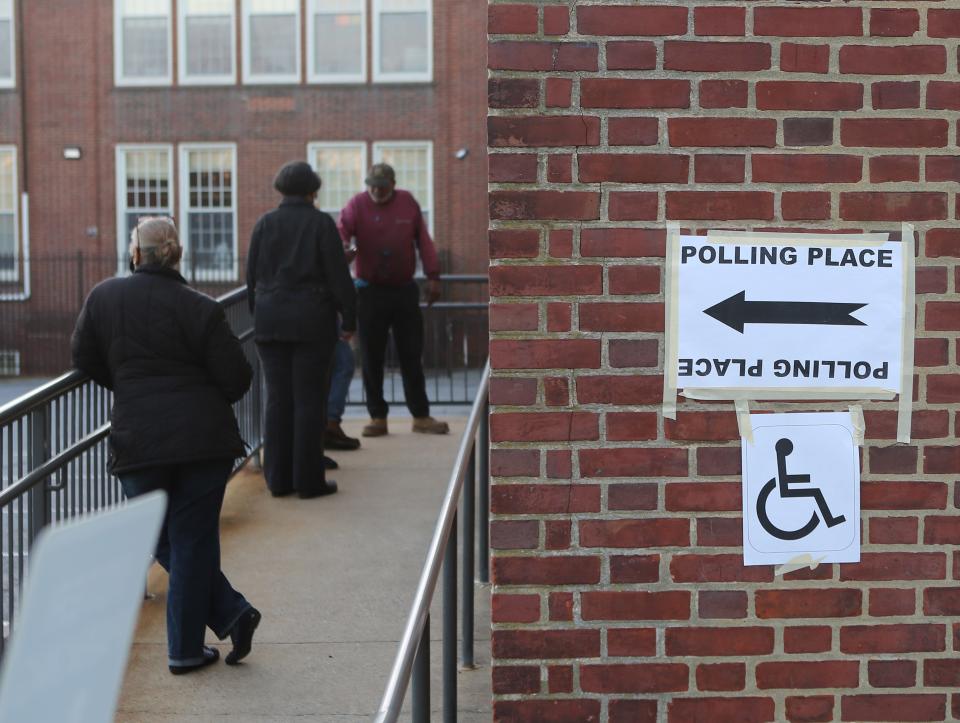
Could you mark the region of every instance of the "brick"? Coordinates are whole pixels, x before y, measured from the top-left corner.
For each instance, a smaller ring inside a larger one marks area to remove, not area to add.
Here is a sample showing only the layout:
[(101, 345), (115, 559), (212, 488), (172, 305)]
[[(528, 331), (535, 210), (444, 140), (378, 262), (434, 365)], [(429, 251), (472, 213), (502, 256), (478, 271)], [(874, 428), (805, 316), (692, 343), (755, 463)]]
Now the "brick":
[(607, 70), (652, 70), (656, 68), (657, 50), (656, 46), (653, 42), (645, 41), (608, 41), (606, 45)]
[(664, 311), (662, 302), (641, 303), (637, 302), (590, 302), (579, 304), (579, 328), (584, 331), (651, 332), (663, 331)]
[(492, 667), (492, 690), (495, 695), (520, 694), (531, 694), (540, 692), (540, 666), (503, 666), (497, 665)]
[(904, 624), (882, 625), (874, 625), (847, 626), (840, 629), (840, 652), (851, 654), (902, 653), (917, 652), (937, 652), (945, 650), (945, 629), (943, 625), (923, 624)]
[(572, 103), (572, 96), (573, 84), (571, 79), (567, 78), (562, 78), (552, 77), (545, 80), (545, 105), (549, 108), (569, 108)]
[(919, 12), (915, 9), (890, 9), (872, 8), (870, 12), (870, 35), (882, 37), (908, 37), (919, 31)]
[(946, 120), (934, 119), (861, 118), (860, 119), (846, 118), (841, 121), (841, 144), (847, 146), (908, 148), (943, 147), (947, 145), (948, 124)]
[(774, 147), (776, 143), (777, 122), (773, 119), (765, 118), (669, 118), (668, 123), (669, 144), (674, 147)]
[(547, 340), (501, 340), (495, 339), (490, 341), (491, 353), (491, 366), (495, 369), (551, 369), (598, 368), (600, 364), (600, 347), (599, 340), (591, 339)]
[(694, 165), (694, 179), (696, 183), (742, 183), (745, 179), (745, 156), (733, 154), (696, 154)]
[(888, 721), (902, 723), (910, 721), (944, 721), (946, 710), (946, 695), (910, 694), (866, 694), (864, 695), (845, 695), (841, 697), (841, 715), (843, 721)]
[(754, 12), (754, 34), (758, 36), (802, 37), (829, 37), (862, 36), (862, 16), (860, 8), (807, 8), (757, 7)]
[(539, 323), (539, 310), (536, 304), (494, 304), (489, 305), (489, 328), (491, 332), (504, 331), (537, 331)]
[(697, 666), (696, 673), (696, 684), (699, 691), (739, 691), (745, 689), (746, 667), (743, 663), (719, 663), (717, 664), (702, 664)]
[(840, 49), (839, 58), (840, 72), (845, 74), (902, 75), (908, 76), (930, 74), (943, 74), (946, 70), (946, 49), (939, 45), (925, 45), (886, 47), (863, 45), (846, 45)]
[(871, 183), (899, 182), (910, 181), (919, 182), (919, 158), (915, 156), (895, 156), (878, 156), (869, 158), (869, 174)]
[(728, 108), (745, 108), (748, 104), (749, 87), (745, 80), (702, 80), (699, 85), (699, 101), (700, 107), (705, 109)]
[(859, 686), (859, 661), (828, 661), (820, 660), (811, 662), (762, 662), (757, 665), (756, 672), (757, 686), (761, 689), (788, 689), (792, 690), (818, 688), (855, 688)]
[(652, 510), (657, 508), (658, 488), (656, 484), (650, 483), (632, 483), (628, 484), (613, 484), (608, 486), (608, 510)]
[(640, 265), (631, 265), (627, 266), (616, 266), (608, 269), (608, 290), (611, 295), (633, 295), (656, 294), (660, 293), (661, 283), (660, 268), (656, 266)]
[(905, 221), (938, 220), (947, 218), (947, 197), (946, 193), (930, 192), (846, 192), (840, 194), (840, 214), (842, 219), (853, 221)]
[(926, 161), (926, 181), (947, 181), (960, 182), (960, 156), (927, 156)]
[(580, 33), (586, 35), (617, 36), (658, 36), (681, 35), (687, 33), (688, 15), (686, 8), (682, 7), (607, 5), (577, 7), (577, 28)]
[(771, 47), (768, 43), (758, 42), (718, 42), (668, 40), (664, 42), (664, 70), (708, 72), (744, 72), (765, 70), (771, 68)]
[(495, 266), (490, 269), (490, 296), (565, 296), (601, 294), (603, 290), (602, 267), (595, 265), (583, 266), (561, 265), (547, 266)]
[(875, 688), (894, 688), (913, 687), (916, 682), (916, 661), (894, 660), (889, 661), (881, 660), (873, 660), (868, 662), (868, 680), (870, 685)]
[(572, 666), (548, 666), (548, 692), (552, 694), (561, 693), (571, 693), (573, 690), (573, 670)]
[(676, 79), (632, 79), (610, 78), (583, 78), (581, 82), (581, 107), (586, 108), (632, 109), (639, 108), (689, 108), (690, 86), (689, 81)]
[(883, 518), (875, 517), (870, 519), (870, 542), (874, 544), (916, 544), (918, 535), (918, 519), (914, 517)]
[(563, 621), (568, 622), (573, 620), (573, 594), (565, 592), (551, 592), (548, 599), (549, 619), (552, 621)]
[(581, 255), (585, 257), (663, 257), (665, 253), (665, 231), (661, 229), (637, 229), (602, 228), (598, 229), (583, 229), (581, 236)]
[(866, 482), (861, 485), (861, 503), (864, 510), (900, 510), (945, 509), (947, 497), (947, 486), (939, 482)]
[(488, 118), (488, 143), (494, 147), (540, 147), (563, 146), (587, 146), (599, 144), (600, 130), (599, 118), (591, 116), (531, 116), (525, 117), (493, 116)]
[(723, 448), (701, 447), (696, 450), (697, 468), (698, 474), (702, 476), (724, 476), (741, 474), (741, 456), (739, 448)]
[(534, 403), (536, 399), (537, 389), (536, 379), (528, 378), (509, 378), (493, 377), (490, 381), (490, 403), (494, 405), (529, 405)]
[(863, 86), (858, 83), (825, 82), (813, 81), (759, 81), (756, 85), (756, 100), (757, 108), (763, 110), (802, 110), (806, 111), (823, 110), (839, 111), (844, 110), (857, 110), (863, 107)]
[(860, 590), (852, 589), (830, 589), (826, 590), (793, 588), (788, 590), (758, 590), (755, 594), (755, 607), (758, 618), (817, 618), (826, 617), (833, 618), (859, 616), (862, 611), (862, 594)]
[(563, 258), (568, 259), (572, 257), (573, 237), (573, 232), (571, 229), (553, 228), (549, 231), (548, 238), (549, 256), (556, 258)]
[(610, 117), (608, 121), (608, 141), (611, 146), (645, 146), (658, 144), (659, 122), (657, 118), (641, 117)]
[(892, 446), (883, 448), (869, 447), (869, 469), (871, 473), (896, 474), (916, 474), (918, 451), (917, 447)]
[(925, 615), (946, 615), (955, 616), (960, 614), (960, 588), (953, 587), (951, 588), (929, 588), (923, 591), (923, 610)]
[(499, 700), (493, 702), (493, 720), (497, 723), (516, 723), (520, 721), (536, 721), (540, 723), (598, 723), (600, 719), (600, 704), (599, 700), (579, 699), (557, 700)]
[(537, 622), (540, 618), (540, 599), (538, 595), (520, 595), (494, 594), (491, 598), (492, 622), (497, 623), (523, 623)]
[(618, 368), (656, 367), (658, 363), (658, 346), (656, 340), (650, 339), (608, 339), (608, 346), (610, 367)]
[(956, 110), (960, 109), (960, 83), (943, 81), (935, 81), (931, 80), (927, 86), (927, 102), (926, 107), (929, 109), (937, 109)]
[[(916, 269), (915, 285), (917, 294), (942, 294), (947, 292), (947, 268), (943, 266), (929, 267), (925, 266)], [(937, 345), (945, 341), (944, 339), (915, 339), (915, 354), (919, 355), (923, 344), (931, 343)], [(915, 366), (927, 366), (940, 365), (940, 363), (932, 364), (925, 358), (915, 356)]]
[(508, 441), (555, 441), (594, 440), (599, 439), (599, 419), (597, 414), (585, 412), (561, 412), (515, 413), (494, 413), (490, 419), (490, 429), (491, 441), (497, 442)]
[(932, 404), (945, 403), (953, 403), (960, 402), (960, 379), (954, 374), (930, 374), (927, 378), (927, 402)]
[(746, 617), (748, 601), (746, 592), (735, 590), (700, 590), (698, 594), (698, 614), (703, 619), (742, 619)]
[(598, 48), (596, 44), (583, 42), (556, 42), (503, 40), (488, 42), (488, 67), (493, 70), (536, 71), (596, 71), (598, 67)]
[(673, 697), (668, 704), (668, 719), (671, 723), (721, 721), (737, 721), (737, 723), (765, 723), (775, 720), (775, 706), (773, 698), (748, 697), (738, 696), (736, 697), (707, 697), (687, 698)]
[(576, 380), (577, 397), (580, 404), (653, 404), (662, 400), (662, 377), (657, 375), (612, 376), (578, 376)]
[[(562, 302), (552, 302), (547, 304), (547, 332), (563, 332), (570, 331), (572, 323), (572, 311), (570, 303)], [(565, 400), (560, 402), (547, 401), (548, 405), (565, 405), (569, 402)], [(563, 384), (568, 385), (565, 379)]]
[(703, 547), (725, 547), (742, 545), (742, 519), (735, 517), (698, 517), (696, 521), (697, 537), (697, 545)]
[(859, 156), (839, 154), (754, 154), (751, 158), (753, 182), (790, 183), (856, 183), (862, 179), (862, 160)]
[(612, 448), (608, 449), (581, 449), (579, 453), (581, 474), (585, 477), (669, 477), (684, 476), (688, 475), (687, 450), (662, 448)]
[(690, 616), (690, 593), (686, 591), (646, 592), (626, 592), (590, 591), (581, 593), (581, 615), (583, 620), (688, 620)]
[(615, 413), (611, 412), (606, 414), (606, 425), (607, 433), (606, 437), (608, 441), (632, 441), (657, 439), (658, 433), (658, 418), (656, 413), (650, 412), (631, 412)]
[(781, 215), (784, 220), (826, 220), (831, 218), (831, 194), (827, 192), (782, 192), (781, 197)]
[(657, 723), (658, 705), (656, 700), (631, 700), (610, 700), (609, 705), (609, 723)]
[(785, 42), (780, 45), (780, 70), (786, 72), (819, 73), (823, 74), (828, 72), (829, 68), (830, 46), (826, 45), (815, 45)]
[(530, 154), (490, 154), (489, 159), (489, 174), (488, 178), (491, 183), (529, 183), (536, 182), (538, 164), (536, 155)]
[(641, 693), (683, 691), (688, 690), (688, 669), (686, 665), (673, 663), (649, 664), (594, 665), (582, 665), (580, 669), (580, 680), (581, 688), (584, 692), (603, 693)]
[(540, 454), (538, 450), (493, 449), (490, 453), (489, 471), (492, 476), (501, 477), (534, 476), (539, 475), (540, 461)]
[(773, 580), (773, 566), (744, 566), (742, 556), (737, 554), (704, 555), (692, 554), (676, 554), (671, 560), (670, 569), (673, 580), (680, 583), (721, 582), (769, 582)]
[(569, 9), (563, 6), (545, 6), (543, 9), (543, 29), (545, 35), (565, 35), (569, 33), (570, 24)]
[(536, 79), (520, 78), (490, 78), (488, 82), (488, 101), (490, 108), (500, 109), (505, 108), (535, 108), (539, 105), (540, 91), (540, 84)]
[(591, 192), (525, 191), (494, 191), (489, 194), (490, 219), (505, 220), (599, 220), (599, 194)]
[(547, 406), (564, 406), (568, 405), (570, 401), (569, 390), (569, 381), (563, 377), (548, 377), (544, 379), (544, 401)]
[(665, 508), (670, 511), (706, 511), (710, 512), (719, 511), (736, 511), (742, 508), (742, 495), (740, 482), (678, 482), (665, 485)]
[(610, 182), (642, 184), (661, 183), (686, 183), (689, 175), (689, 156), (674, 154), (580, 154), (579, 159), (579, 180), (586, 183)]
[(952, 446), (946, 447), (929, 446), (924, 448), (923, 470), (925, 474), (950, 474), (960, 471), (960, 448)]
[(785, 118), (783, 122), (784, 134), (784, 145), (789, 146), (817, 146), (833, 144), (833, 118)]
[(871, 96), (873, 109), (912, 109), (920, 107), (920, 83), (916, 81), (903, 82), (895, 81), (882, 81), (871, 84)]
[(926, 304), (926, 309), (925, 328), (929, 331), (955, 331), (960, 330), (960, 321), (955, 317), (960, 309), (960, 305), (956, 302), (939, 302), (931, 301)]
[(694, 33), (698, 36), (745, 36), (746, 9), (742, 7), (696, 7), (694, 11)]
[(927, 33), (929, 37), (952, 38), (960, 37), (960, 10), (929, 9), (927, 18), (928, 22)]
[(573, 485), (549, 484), (498, 484), (491, 487), (491, 511), (495, 514), (550, 514), (600, 512), (600, 488), (596, 485), (577, 484)]
[(615, 555), (610, 557), (610, 578), (612, 583), (654, 583), (659, 581), (659, 555)]
[(925, 659), (923, 667), (923, 682), (925, 686), (944, 687), (948, 687), (956, 689), (960, 686), (960, 661), (953, 659)]
[(789, 696), (785, 699), (787, 720), (791, 723), (820, 723), (834, 720), (834, 696)]
[(600, 560), (595, 557), (558, 556), (545, 558), (525, 557), (509, 557), (495, 556), (492, 561), (494, 583), (498, 585), (554, 585), (597, 584), (600, 578)]
[(571, 522), (568, 520), (549, 520), (544, 523), (545, 527), (544, 545), (547, 550), (562, 550), (570, 548), (571, 544)]
[(676, 441), (723, 441), (740, 439), (739, 429), (736, 417), (732, 412), (678, 412), (676, 420), (664, 419), (665, 438)]
[(739, 626), (733, 629), (724, 627), (708, 628), (667, 628), (665, 632), (666, 656), (728, 656), (765, 655), (773, 652), (774, 632), (772, 628)]
[(774, 197), (773, 193), (764, 191), (667, 191), (666, 196), (667, 219), (690, 219), (703, 220), (720, 219), (724, 220), (749, 219), (772, 220), (774, 214), (773, 205)]
[(656, 628), (610, 628), (608, 632), (608, 654), (612, 657), (651, 657), (656, 655)]
[(504, 5), (489, 5), (488, 10), (488, 34), (536, 34), (538, 27), (537, 6), (531, 5), (502, 4)]
[(653, 221), (657, 219), (659, 198), (657, 192), (611, 192), (609, 195), (608, 214), (610, 221), (639, 220)]
[(830, 651), (832, 646), (832, 630), (826, 626), (797, 626), (784, 628), (784, 652), (790, 654), (819, 653)]
[(539, 255), (540, 236), (539, 231), (531, 229), (495, 229), (490, 231), (489, 240), (490, 259), (499, 258), (534, 258)]
[(929, 516), (925, 518), (924, 540), (924, 544), (931, 545), (955, 545), (960, 544), (960, 519), (953, 516), (947, 517)]
[(579, 523), (581, 547), (628, 548), (681, 546), (686, 547), (690, 542), (689, 530), (690, 522), (684, 519), (655, 519), (648, 518), (640, 520), (584, 520)]
[(572, 154), (555, 154), (549, 156), (547, 160), (547, 179), (548, 183), (572, 183)]
[(946, 559), (944, 553), (863, 553), (859, 563), (841, 565), (840, 581), (893, 580), (943, 580), (946, 575)]

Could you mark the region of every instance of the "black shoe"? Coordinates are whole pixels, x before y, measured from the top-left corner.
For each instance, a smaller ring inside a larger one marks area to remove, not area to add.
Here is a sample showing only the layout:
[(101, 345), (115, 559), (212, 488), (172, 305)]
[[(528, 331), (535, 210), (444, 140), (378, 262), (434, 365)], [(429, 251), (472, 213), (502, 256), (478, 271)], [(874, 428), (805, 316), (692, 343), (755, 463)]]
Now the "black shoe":
[(315, 486), (306, 490), (301, 490), (297, 493), (299, 498), (306, 499), (334, 494), (338, 491), (337, 482), (328, 479), (324, 484)]
[(252, 644), (252, 639), (255, 631), (261, 620), (261, 613), (253, 607), (243, 613), (230, 632), (230, 636), (233, 647), (224, 660), (227, 665), (236, 665), (251, 652)]
[(358, 449), (361, 445), (360, 439), (349, 437), (343, 430), (340, 423), (328, 423), (324, 438), (325, 446), (330, 449), (350, 451)]
[[(193, 672), (214, 663), (219, 659), (220, 655), (219, 651), (215, 648), (207, 646), (203, 646), (202, 651), (203, 661), (192, 665), (168, 665), (170, 672), (175, 675), (181, 675)], [(229, 661), (229, 655), (227, 660)]]
[(271, 489), (270, 492), (273, 497), (284, 497), (292, 494), (294, 490), (291, 488), (287, 488), (289, 489), (275, 490)]
[(339, 468), (338, 462), (327, 456), (325, 454), (323, 459), (324, 465), (325, 470), (335, 470)]

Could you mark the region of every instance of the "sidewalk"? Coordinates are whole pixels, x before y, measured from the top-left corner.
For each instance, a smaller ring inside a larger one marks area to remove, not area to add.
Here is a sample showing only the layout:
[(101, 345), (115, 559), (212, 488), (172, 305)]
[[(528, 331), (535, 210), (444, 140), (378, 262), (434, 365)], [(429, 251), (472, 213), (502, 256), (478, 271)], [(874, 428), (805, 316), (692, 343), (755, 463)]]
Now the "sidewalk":
[[(244, 471), (229, 484), (222, 521), (223, 568), (230, 580), (264, 614), (249, 658), (236, 668), (220, 663), (188, 676), (171, 676), (166, 669), (164, 608), (165, 574), (154, 568), (147, 586), (154, 597), (145, 602), (135, 637), (116, 720), (124, 723), (229, 720), (239, 723), (370, 720), (377, 709), (400, 637), (465, 422), (462, 418), (451, 419), (451, 434), (440, 438), (413, 434), (409, 431), (409, 418), (391, 417), (391, 436), (364, 441), (360, 451), (333, 453), (342, 467), (330, 475), (341, 487), (333, 497), (308, 500), (271, 498), (259, 473)], [(489, 589), (476, 587), (476, 670), (459, 672), (459, 721), (490, 721)], [(432, 616), (432, 701), (438, 717), (440, 705), (439, 588)], [(345, 421), (347, 434), (358, 435), (363, 420)], [(219, 648), (224, 655), (229, 649), (229, 640)]]

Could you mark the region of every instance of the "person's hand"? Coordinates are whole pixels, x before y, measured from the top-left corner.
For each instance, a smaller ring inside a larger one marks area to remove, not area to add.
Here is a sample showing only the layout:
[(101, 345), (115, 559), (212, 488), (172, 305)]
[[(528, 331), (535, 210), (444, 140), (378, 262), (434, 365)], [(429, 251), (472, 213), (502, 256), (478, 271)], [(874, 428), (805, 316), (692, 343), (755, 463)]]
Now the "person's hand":
[(356, 246), (351, 245), (344, 250), (345, 257), (348, 264), (352, 263), (357, 256), (358, 250)]
[(441, 282), (437, 279), (430, 279), (427, 284), (426, 291), (426, 298), (428, 306), (432, 306), (441, 296)]
[(354, 331), (341, 331), (341, 339), (349, 343), (352, 339), (354, 335)]

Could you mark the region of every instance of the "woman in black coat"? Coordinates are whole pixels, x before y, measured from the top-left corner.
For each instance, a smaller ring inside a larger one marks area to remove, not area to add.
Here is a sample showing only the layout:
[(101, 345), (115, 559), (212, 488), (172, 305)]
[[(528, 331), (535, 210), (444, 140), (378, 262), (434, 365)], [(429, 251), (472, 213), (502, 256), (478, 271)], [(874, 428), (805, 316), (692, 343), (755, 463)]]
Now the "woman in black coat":
[(135, 272), (129, 277), (109, 279), (94, 287), (84, 304), (71, 341), (74, 365), (114, 393), (109, 442), (111, 471), (118, 476), (128, 498), (161, 488), (168, 494), (168, 506), (156, 553), (157, 561), (170, 573), (167, 608), (168, 665), (174, 675), (194, 671), (217, 660), (220, 652), (203, 644), (207, 626), (222, 640), (229, 635), (234, 645), (225, 662), (235, 664), (249, 652), (260, 615), (240, 593), (233, 589), (220, 569), (219, 516), (227, 481), (235, 460), (246, 452), (231, 405), (242, 397), (251, 383), (251, 368), (217, 301), (190, 288), (176, 269), (182, 252), (173, 219), (153, 217), (138, 221), (130, 249)]
[(337, 316), (342, 317), (342, 337), (349, 340), (356, 327), (355, 292), (340, 238), (333, 219), (313, 206), (322, 181), (306, 162), (285, 163), (274, 180), (274, 188), (284, 196), (279, 207), (262, 216), (253, 229), (248, 259), (247, 280), (249, 305), (254, 315), (255, 337), (267, 387), (264, 471), (267, 484), (274, 497), (296, 492), (301, 499), (336, 493), (336, 483), (326, 479), (323, 458), (323, 436), (326, 426), (326, 401), (330, 363), (338, 337)]

